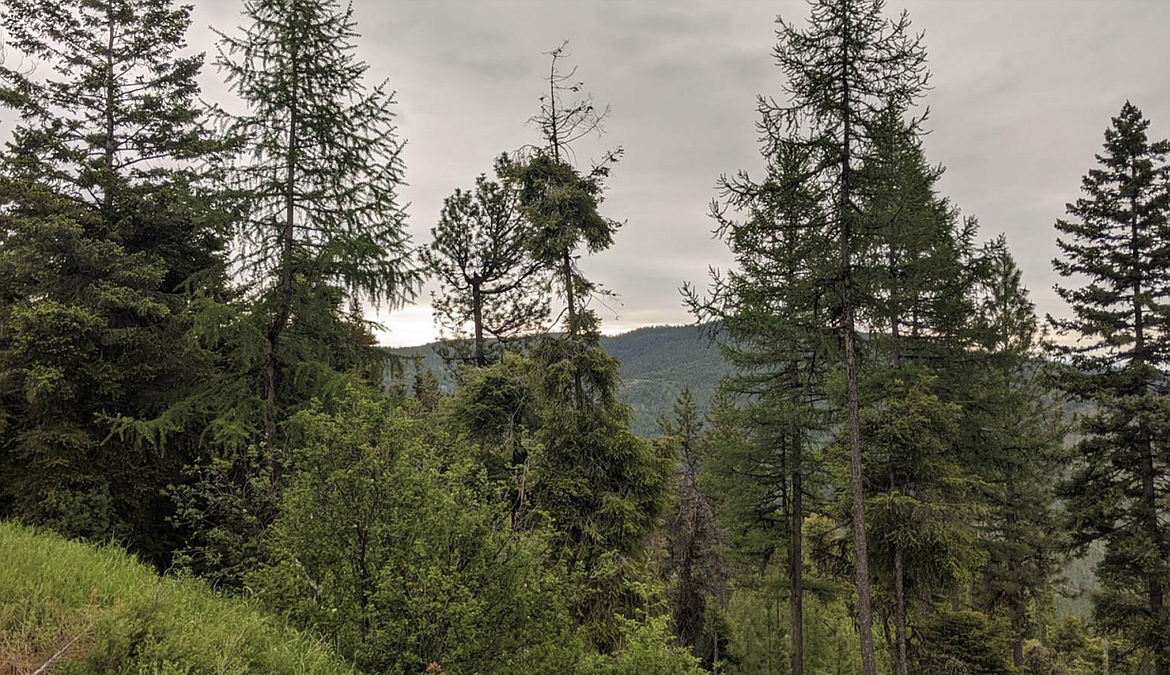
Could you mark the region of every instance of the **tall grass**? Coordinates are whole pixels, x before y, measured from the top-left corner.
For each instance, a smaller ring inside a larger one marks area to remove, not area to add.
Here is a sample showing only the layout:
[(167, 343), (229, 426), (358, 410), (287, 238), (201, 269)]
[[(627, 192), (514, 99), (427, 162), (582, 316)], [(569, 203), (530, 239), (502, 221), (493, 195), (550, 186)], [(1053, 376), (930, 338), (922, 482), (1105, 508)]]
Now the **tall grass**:
[(357, 671), (330, 654), (326, 646), (286, 627), (249, 601), (222, 597), (197, 580), (160, 577), (125, 552), (113, 546), (95, 547), (65, 540), (52, 534), (0, 521), (0, 675), (119, 673), (174, 675), (266, 673), (319, 675), (350, 674)]

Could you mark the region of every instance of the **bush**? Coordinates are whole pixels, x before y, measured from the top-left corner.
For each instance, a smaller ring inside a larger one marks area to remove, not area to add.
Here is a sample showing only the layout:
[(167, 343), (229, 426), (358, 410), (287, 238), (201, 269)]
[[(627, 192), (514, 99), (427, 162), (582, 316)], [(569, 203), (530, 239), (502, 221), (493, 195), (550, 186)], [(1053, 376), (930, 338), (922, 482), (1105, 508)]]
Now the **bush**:
[(294, 416), (291, 427), (296, 443), (292, 471), (278, 520), (269, 533), (274, 562), (252, 574), (251, 584), (272, 607), (284, 613), (299, 626), (319, 632), (367, 672), (415, 675), (436, 663), (446, 675), (508, 673), (565, 673), (573, 669), (583, 654), (552, 569), (547, 564), (543, 532), (523, 532), (513, 528), (507, 489), (488, 479), (485, 470), (472, 459), (475, 449), (437, 425), (415, 418), (389, 400), (352, 391), (341, 415), (309, 410)]

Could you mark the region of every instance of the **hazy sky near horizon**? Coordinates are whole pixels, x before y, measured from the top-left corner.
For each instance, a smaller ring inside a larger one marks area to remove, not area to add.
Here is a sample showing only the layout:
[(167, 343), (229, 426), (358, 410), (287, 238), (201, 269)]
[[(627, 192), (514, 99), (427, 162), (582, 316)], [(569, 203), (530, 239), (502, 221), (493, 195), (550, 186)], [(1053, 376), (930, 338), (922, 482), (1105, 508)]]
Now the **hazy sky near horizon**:
[[(569, 39), (570, 64), (598, 103), (612, 106), (604, 137), (581, 143), (577, 152), (583, 164), (609, 147), (622, 145), (626, 155), (611, 177), (603, 212), (625, 222), (610, 250), (581, 262), (587, 275), (621, 295), (619, 303), (594, 304), (608, 333), (650, 324), (689, 322), (677, 288), (685, 282), (705, 285), (709, 265), (724, 266), (730, 261), (723, 244), (712, 239), (707, 211), (719, 174), (759, 168), (755, 105), (756, 94), (782, 96), (783, 77), (771, 58), (777, 14), (802, 25), (809, 11), (804, 0), (354, 0), (354, 16), (361, 34), (356, 55), (370, 64), (370, 81), (385, 79), (397, 94), (398, 132), (404, 138), (409, 230), (416, 244), (427, 244), (445, 196), (490, 169), (495, 155), (539, 140), (536, 130), (525, 122), (537, 110), (549, 61), (544, 53)], [(1053, 222), (1078, 194), (1081, 176), (1093, 165), (1105, 127), (1128, 98), (1152, 120), (1151, 136), (1170, 137), (1170, 50), (1164, 33), (1170, 25), (1170, 0), (887, 0), (887, 13), (908, 10), (914, 29), (924, 32), (934, 87), (923, 101), (931, 110), (926, 147), (930, 161), (948, 167), (939, 187), (966, 213), (978, 217), (984, 238), (1006, 233), (1040, 313), (1061, 313), (1050, 262), (1055, 253)], [(241, 21), (239, 0), (188, 0), (195, 5), (189, 46), (209, 53), (203, 77), (204, 97), (231, 105), (229, 95), (213, 65), (215, 28), (229, 32)], [(398, 346), (418, 344), (434, 338), (428, 284), (414, 305), (382, 315), (384, 343)]]

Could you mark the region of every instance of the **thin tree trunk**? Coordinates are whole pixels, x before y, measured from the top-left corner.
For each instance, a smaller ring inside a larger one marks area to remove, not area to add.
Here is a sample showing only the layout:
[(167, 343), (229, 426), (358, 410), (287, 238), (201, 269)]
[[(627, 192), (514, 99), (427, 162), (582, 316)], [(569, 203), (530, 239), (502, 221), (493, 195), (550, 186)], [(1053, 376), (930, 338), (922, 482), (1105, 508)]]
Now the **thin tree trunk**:
[[(896, 672), (900, 675), (908, 675), (907, 651), (907, 625), (904, 583), (904, 551), (899, 543), (894, 550), (895, 630), (896, 652)], [(895, 309), (891, 318), (892, 364), (894, 372), (900, 371), (902, 358), (900, 326), (900, 312)], [(896, 488), (895, 478), (891, 470), (891, 490)], [(895, 270), (891, 260), (891, 271)]]
[[(576, 306), (575, 289), (575, 282), (570, 251), (564, 250), (562, 261), (562, 271), (566, 294), (568, 328), (571, 350), (575, 359), (578, 347), (578, 311)], [(583, 407), (584, 401), (584, 391), (582, 377), (579, 364), (574, 361), (573, 369), (574, 373), (574, 384), (575, 404), (577, 408)]]
[(1013, 665), (1017, 668), (1022, 668), (1024, 664), (1023, 641), (1023, 621), (1018, 608), (1014, 607), (1011, 619), (1012, 641), (1012, 651)]
[(803, 566), (802, 543), (803, 518), (802, 505), (802, 441), (798, 436), (793, 445), (791, 475), (792, 497), (791, 504), (790, 565), (789, 569), (791, 593), (790, 605), (791, 609), (792, 632), (791, 637), (793, 653), (792, 660), (792, 675), (803, 675), (804, 668), (803, 649), (803, 587), (802, 570)]
[[(853, 289), (851, 225), (852, 193), (852, 93), (846, 67), (842, 72), (842, 142), (840, 164), (840, 190), (837, 216), (840, 224), (842, 304), (841, 330), (844, 338), (844, 356), (847, 382), (848, 436), (850, 455), (851, 488), (853, 525), (856, 561), (856, 583), (858, 596), (857, 617), (863, 675), (876, 675), (872, 627), (872, 614), (863, 488), (858, 381)], [(841, 40), (841, 63), (849, 63), (848, 45), (850, 36), (848, 12), (843, 2), (841, 8), (844, 14), (845, 38)]]
[[(107, 17), (108, 33), (106, 59), (105, 108), (105, 136), (103, 145), (104, 155), (104, 168), (107, 174), (102, 177), (103, 188), (102, 203), (103, 212), (107, 217), (112, 218), (113, 203), (113, 179), (116, 148), (114, 135), (115, 129), (114, 109), (116, 101), (116, 91), (114, 69), (113, 52), (115, 40), (115, 31), (112, 13), (112, 7), (107, 7)], [(113, 225), (111, 220), (106, 226)]]
[(482, 309), (482, 296), (480, 290), (479, 284), (475, 282), (472, 286), (473, 317), (474, 329), (475, 353), (475, 362), (478, 367), (487, 367), (487, 362), (486, 351), (484, 341)]
[(275, 316), (267, 331), (265, 349), (265, 367), (266, 435), (270, 446), (275, 443), (277, 427), (277, 394), (279, 383), (278, 341), (290, 318), (293, 295), (293, 259), (295, 228), (295, 213), (297, 145), (298, 141), (297, 59), (294, 53), (292, 60), (293, 71), (287, 156), (287, 170), (284, 199), (285, 215), (280, 238), (280, 279), (281, 299)]
[(903, 548), (896, 544), (894, 557), (895, 587), (895, 636), (897, 651), (897, 675), (908, 675), (907, 658), (907, 627), (904, 588), (903, 559)]

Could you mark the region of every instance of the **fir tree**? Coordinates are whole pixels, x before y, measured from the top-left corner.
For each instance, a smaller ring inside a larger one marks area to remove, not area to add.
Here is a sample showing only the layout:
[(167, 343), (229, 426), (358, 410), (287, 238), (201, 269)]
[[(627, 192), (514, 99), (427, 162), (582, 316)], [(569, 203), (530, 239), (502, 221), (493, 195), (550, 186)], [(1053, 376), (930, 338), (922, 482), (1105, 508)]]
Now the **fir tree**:
[[(541, 330), (549, 313), (549, 301), (540, 291), (546, 280), (542, 265), (533, 260), (528, 250), (531, 237), (530, 226), (519, 206), (517, 193), (509, 183), (492, 181), (482, 174), (477, 178), (474, 191), (457, 190), (445, 200), (439, 223), (432, 231), (433, 241), (421, 254), (428, 271), (438, 279), (440, 287), (432, 305), (436, 319), (450, 339), (450, 361), (485, 367), (509, 344)], [(506, 155), (498, 159), (497, 174), (506, 174), (511, 164)], [(471, 332), (469, 351), (467, 333), (468, 324)]]
[(1101, 625), (1131, 637), (1137, 646), (1150, 654), (1157, 675), (1170, 674), (1170, 615), (1165, 596), (1170, 579), (1170, 533), (1166, 506), (1170, 491), (1170, 445), (1166, 443), (1170, 378), (1170, 189), (1170, 141), (1151, 142), (1146, 134), (1149, 124), (1137, 107), (1127, 102), (1105, 133), (1104, 151), (1097, 157), (1098, 165), (1082, 179), (1082, 197), (1067, 206), (1069, 219), (1056, 221), (1061, 257), (1053, 262), (1061, 277), (1084, 279), (1084, 286), (1057, 286), (1057, 292), (1073, 311), (1070, 318), (1049, 318), (1064, 340), (1053, 347), (1066, 367), (1058, 378), (1058, 386), (1073, 400), (1094, 403), (1096, 410), (1083, 416), (1077, 466), (1064, 489), (1074, 544), (1079, 550), (1100, 539), (1106, 543), (1106, 557), (1097, 570), (1104, 587), (1095, 607)]
[(659, 419), (661, 434), (677, 441), (679, 462), (675, 480), (675, 502), (667, 518), (667, 557), (663, 570), (668, 579), (670, 600), (675, 632), (681, 644), (689, 648), (707, 667), (713, 668), (719, 657), (719, 635), (710, 631), (717, 612), (727, 602), (729, 573), (721, 552), (726, 543), (714, 501), (700, 486), (705, 435), (694, 397), (685, 386), (674, 403), (674, 419)]
[(0, 67), (0, 99), (19, 116), (4, 154), (0, 193), (0, 267), (3, 271), (0, 294), (0, 398), (3, 402), (4, 512), (47, 525), (73, 536), (117, 537), (161, 563), (171, 547), (162, 487), (179, 478), (178, 469), (200, 453), (198, 438), (207, 403), (197, 397), (197, 385), (209, 372), (212, 356), (193, 339), (192, 293), (207, 298), (223, 295), (222, 216), (209, 189), (219, 143), (205, 130), (196, 81), (203, 55), (182, 55), (191, 11), (165, 0), (56, 1), (16, 0), (5, 4), (0, 17), (13, 49), (42, 63), (45, 75)]
[(670, 448), (637, 438), (630, 430), (631, 409), (617, 400), (619, 363), (601, 349), (598, 317), (584, 304), (597, 289), (581, 272), (575, 259), (578, 248), (593, 253), (610, 247), (617, 222), (599, 213), (604, 181), (621, 151), (612, 152), (585, 174), (572, 164), (572, 142), (599, 130), (606, 113), (596, 111), (588, 98), (565, 101), (566, 94), (576, 94), (581, 88), (557, 68), (565, 46), (552, 51), (548, 93), (535, 120), (545, 144), (515, 163), (505, 174), (517, 190), (523, 212), (533, 228), (528, 247), (534, 260), (553, 275), (564, 299), (566, 315), (564, 335), (546, 335), (530, 352), (535, 369), (532, 385), (537, 401), (538, 427), (532, 437), (542, 451), (533, 466), (532, 506), (553, 521), (555, 555), (571, 575), (574, 611), (595, 644), (605, 650), (613, 650), (621, 636), (620, 617), (630, 618), (654, 591), (648, 580), (644, 543), (662, 513), (669, 486)]
[(982, 583), (976, 598), (979, 608), (993, 614), (1006, 612), (1012, 637), (1013, 666), (1024, 667), (1024, 640), (1037, 633), (1028, 618), (1037, 616), (1059, 570), (1059, 554), (1063, 539), (1058, 520), (1053, 476), (1059, 475), (1070, 459), (1062, 446), (1065, 429), (1062, 410), (1045, 387), (1035, 361), (1038, 342), (1036, 313), (1021, 280), (1021, 273), (1002, 238), (993, 242), (983, 256), (976, 340), (977, 366), (965, 370), (970, 403), (966, 408), (966, 462), (981, 480), (979, 498), (984, 509), (982, 521), (987, 562), (980, 571)]

